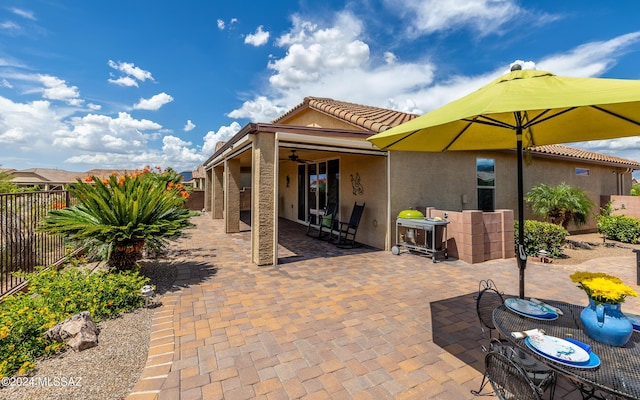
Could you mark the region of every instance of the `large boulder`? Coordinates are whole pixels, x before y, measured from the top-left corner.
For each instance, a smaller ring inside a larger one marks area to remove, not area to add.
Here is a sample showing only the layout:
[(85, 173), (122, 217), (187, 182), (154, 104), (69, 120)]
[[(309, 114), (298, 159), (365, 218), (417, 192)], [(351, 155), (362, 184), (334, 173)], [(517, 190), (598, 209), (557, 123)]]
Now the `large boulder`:
[(77, 351), (81, 351), (98, 345), (98, 339), (99, 329), (92, 319), (89, 312), (84, 311), (79, 314), (73, 315), (66, 320), (58, 324), (46, 331), (44, 335), (47, 339), (55, 341), (64, 341), (68, 346)]

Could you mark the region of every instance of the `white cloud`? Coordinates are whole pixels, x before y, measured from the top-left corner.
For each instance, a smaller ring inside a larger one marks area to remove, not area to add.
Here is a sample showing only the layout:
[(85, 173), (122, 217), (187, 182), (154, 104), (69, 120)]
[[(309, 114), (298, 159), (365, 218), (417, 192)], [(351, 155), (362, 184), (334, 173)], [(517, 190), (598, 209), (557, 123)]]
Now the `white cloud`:
[(250, 119), (255, 122), (265, 122), (270, 121), (278, 117), (287, 110), (287, 106), (279, 106), (265, 96), (257, 96), (255, 99), (244, 102), (241, 108), (234, 110), (227, 114), (228, 117), (239, 119)]
[(87, 106), (90, 110), (95, 111), (99, 110), (103, 107), (100, 105), (95, 104), (91, 103), (88, 103)]
[(261, 46), (267, 43), (271, 33), (263, 31), (263, 26), (259, 26), (256, 31), (256, 32), (252, 34), (248, 34), (245, 38), (244, 43), (252, 45), (256, 47)]
[(186, 124), (183, 129), (183, 130), (187, 132), (192, 130), (195, 129), (196, 125), (190, 120), (188, 120)]
[(52, 109), (49, 101), (41, 100), (28, 103), (16, 103), (11, 100), (4, 97), (0, 96), (0, 143), (3, 143), (0, 147), (0, 159), (7, 157), (11, 153), (21, 149), (37, 148), (51, 136), (51, 130), (60, 129), (64, 127), (59, 115)]
[(112, 60), (109, 60), (108, 63), (109, 66), (117, 71), (125, 74), (124, 78), (123, 76), (116, 79), (109, 79), (108, 82), (122, 86), (138, 86), (136, 80), (143, 82), (147, 80), (154, 81), (154, 79), (151, 72), (147, 71), (135, 66), (133, 63), (123, 62), (116, 62)]
[(22, 28), (16, 23), (12, 21), (5, 21), (1, 23), (0, 24), (0, 29), (7, 31), (11, 34), (16, 33), (22, 30)]
[(223, 19), (217, 19), (216, 23), (219, 30), (223, 30), (226, 28), (232, 29), (234, 24), (235, 25), (238, 21), (238, 19), (236, 18), (231, 18), (229, 21), (228, 27)]
[(11, 12), (26, 19), (32, 20), (36, 20), (36, 19), (33, 12), (31, 11), (21, 9), (14, 7), (12, 9), (11, 7)]
[(84, 101), (79, 99), (79, 92), (77, 86), (68, 86), (66, 81), (52, 76), (39, 74), (37, 76), (39, 81), (44, 85), (44, 89), (42, 89), (42, 94), (45, 99), (57, 100), (64, 101), (71, 105), (78, 106)]
[(390, 52), (386, 51), (388, 52), (384, 52), (384, 59), (386, 64), (395, 64), (398, 60), (397, 56), (394, 53)]
[[(407, 30), (411, 37), (442, 31), (452, 31), (465, 27), (469, 27), (482, 36), (491, 33), (501, 30), (507, 22), (521, 18), (525, 11), (519, 7), (514, 0), (450, 0), (446, 1), (434, 0), (385, 0), (389, 10), (401, 13), (403, 17), (407, 19), (409, 24)], [(529, 16), (530, 20), (534, 18)]]
[(207, 157), (208, 157), (214, 153), (217, 142), (226, 142), (233, 137), (236, 133), (240, 131), (241, 127), (239, 123), (234, 121), (228, 126), (221, 126), (217, 132), (210, 131), (203, 137), (204, 143), (202, 150), (202, 154)]
[(53, 132), (53, 145), (64, 148), (85, 150), (130, 153), (137, 150), (144, 149), (148, 139), (147, 131), (157, 131), (163, 127), (159, 124), (146, 119), (138, 120), (133, 118), (128, 113), (120, 112), (117, 118), (96, 114), (89, 114), (83, 117), (73, 117), (67, 122), (69, 126)]
[(158, 110), (164, 105), (173, 101), (173, 97), (163, 92), (155, 95), (148, 99), (141, 99), (138, 103), (133, 106), (134, 109), (153, 110)]
[(347, 68), (364, 68), (369, 59), (369, 46), (359, 39), (363, 29), (362, 22), (349, 12), (342, 12), (337, 15), (334, 26), (320, 30), (317, 25), (313, 24), (298, 17), (293, 17), (293, 27), (291, 31), (277, 39), (277, 45), (283, 47), (289, 46), (285, 57), (269, 63), (268, 67), (276, 72), (269, 78), (270, 83), (277, 88), (286, 90), (310, 83), (339, 72)]
[(606, 41), (597, 41), (584, 44), (566, 52), (545, 57), (537, 63), (538, 69), (548, 71), (560, 75), (579, 77), (587, 77), (598, 76), (610, 69), (616, 64), (616, 59), (628, 51), (635, 44), (640, 43), (640, 31), (636, 31), (628, 34), (622, 35)]
[(13, 88), (13, 86), (10, 82), (5, 79), (2, 79), (2, 83), (1, 81), (0, 85), (3, 87), (11, 89)]
[(138, 87), (138, 84), (136, 80), (129, 76), (124, 76), (116, 79), (108, 79), (108, 82), (119, 86), (130, 87)]

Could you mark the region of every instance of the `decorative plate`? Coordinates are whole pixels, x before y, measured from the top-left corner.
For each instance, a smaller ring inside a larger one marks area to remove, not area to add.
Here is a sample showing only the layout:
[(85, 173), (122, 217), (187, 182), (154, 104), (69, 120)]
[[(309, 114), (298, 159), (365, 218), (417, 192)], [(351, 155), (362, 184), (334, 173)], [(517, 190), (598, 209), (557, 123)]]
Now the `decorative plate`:
[(624, 314), (627, 318), (632, 324), (633, 325), (633, 329), (637, 331), (640, 331), (640, 315), (626, 313), (626, 311)]
[[(595, 368), (599, 366), (601, 362), (599, 358), (596, 354), (592, 352), (588, 353), (588, 360), (581, 362), (574, 362), (553, 356), (537, 349), (533, 344), (532, 337), (525, 337), (525, 344), (533, 351), (541, 356), (564, 365), (573, 367), (586, 369), (589, 368)], [(583, 349), (576, 345), (570, 344), (570, 343), (558, 338), (553, 339), (561, 340), (571, 345), (575, 346), (586, 353)]]
[(533, 303), (528, 300), (517, 298), (509, 298), (504, 301), (505, 306), (511, 310), (521, 315), (535, 319), (548, 320), (554, 320), (558, 318), (558, 314), (554, 311), (536, 303)]
[(535, 335), (527, 337), (528, 344), (535, 348), (539, 352), (554, 359), (574, 363), (583, 363), (588, 361), (590, 357), (588, 352), (579, 346), (571, 342), (553, 336), (543, 335)]

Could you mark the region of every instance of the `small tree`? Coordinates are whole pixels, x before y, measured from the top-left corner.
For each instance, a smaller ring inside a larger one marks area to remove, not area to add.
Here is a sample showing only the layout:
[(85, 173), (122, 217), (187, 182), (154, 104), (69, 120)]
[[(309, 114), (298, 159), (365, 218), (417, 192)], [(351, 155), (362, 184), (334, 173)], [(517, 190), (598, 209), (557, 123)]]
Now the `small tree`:
[(100, 180), (94, 177), (89, 178), (84, 182), (80, 180), (70, 186), (69, 192), (78, 200), (78, 205), (64, 209), (52, 210), (47, 216), (41, 228), (45, 232), (65, 235), (71, 239), (80, 241), (88, 247), (96, 249), (109, 266), (121, 270), (131, 269), (142, 256), (142, 250), (144, 246), (154, 250), (160, 250), (166, 245), (167, 240), (179, 237), (183, 230), (191, 226), (189, 210), (184, 206), (188, 193), (182, 189), (181, 184), (157, 178), (150, 170), (146, 170), (133, 176), (112, 176), (108, 179)]
[(9, 193), (13, 192), (17, 190), (17, 187), (12, 181), (11, 175), (3, 171), (0, 171), (0, 193)]
[(574, 188), (564, 182), (554, 187), (542, 183), (532, 188), (527, 194), (525, 198), (527, 202), (531, 204), (532, 211), (536, 215), (543, 217), (549, 222), (559, 225), (566, 229), (571, 221), (578, 227), (586, 223), (594, 203), (587, 195), (585, 191), (579, 188)]

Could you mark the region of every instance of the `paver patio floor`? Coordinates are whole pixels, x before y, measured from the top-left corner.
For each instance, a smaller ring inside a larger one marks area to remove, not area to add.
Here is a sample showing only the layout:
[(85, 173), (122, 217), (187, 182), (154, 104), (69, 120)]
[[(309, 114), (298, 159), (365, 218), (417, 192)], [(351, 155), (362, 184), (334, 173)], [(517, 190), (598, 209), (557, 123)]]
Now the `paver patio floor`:
[[(248, 227), (236, 234), (225, 234), (223, 220), (213, 220), (208, 213), (193, 219), (198, 226), (173, 246), (179, 270), (176, 290), (166, 293), (154, 315), (148, 359), (141, 378), (128, 399), (239, 399), (473, 399), (470, 390), (479, 388), (484, 368), (481, 345), (485, 343), (475, 311), (475, 296), (480, 279), (493, 279), (501, 290), (509, 294), (518, 293), (518, 271), (514, 260), (497, 260), (471, 265), (454, 259), (433, 263), (425, 256), (406, 253), (396, 256), (392, 253), (364, 247), (342, 250), (329, 243), (305, 236), (303, 226), (284, 220), (280, 222), (280, 264), (273, 266), (258, 267), (250, 262), (250, 233)], [(615, 274), (636, 289), (635, 256), (597, 259), (578, 266), (530, 263), (526, 271), (526, 296), (581, 303), (586, 301), (585, 295), (567, 278), (574, 270), (589, 269)], [(581, 399), (580, 395), (565, 381), (561, 380), (555, 394), (558, 399)], [(633, 298), (625, 302), (625, 310), (640, 313), (640, 300)]]

